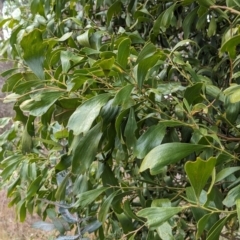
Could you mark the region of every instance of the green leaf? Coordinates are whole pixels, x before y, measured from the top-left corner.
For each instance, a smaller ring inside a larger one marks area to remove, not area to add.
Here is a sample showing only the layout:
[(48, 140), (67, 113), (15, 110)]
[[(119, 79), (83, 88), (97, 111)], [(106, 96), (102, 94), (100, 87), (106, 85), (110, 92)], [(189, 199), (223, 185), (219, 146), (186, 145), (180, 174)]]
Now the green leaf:
[(215, 18), (214, 14), (213, 16), (212, 14), (211, 19), (209, 25), (209, 27), (207, 33), (208, 37), (213, 37), (211, 36), (215, 35), (217, 26)]
[(101, 138), (102, 134), (101, 129), (101, 123), (100, 123), (95, 126), (89, 131), (87, 132), (85, 136), (75, 137), (80, 140), (79, 141), (76, 146), (73, 150), (72, 167), (72, 172), (75, 173), (83, 173), (88, 169), (95, 158), (97, 153), (99, 142)]
[(144, 59), (149, 57), (155, 54), (157, 49), (156, 50), (156, 46), (153, 43), (149, 42), (151, 43), (147, 43), (143, 48), (139, 54), (137, 59), (136, 62), (138, 63)]
[(134, 149), (134, 154), (137, 158), (141, 159), (145, 157), (148, 152), (150, 151), (154, 148), (161, 144), (164, 137), (165, 136), (166, 128), (163, 124), (157, 124), (159, 125), (152, 126), (145, 132), (141, 135), (141, 137), (137, 140), (136, 145)]
[(116, 1), (112, 4), (111, 5), (107, 11), (107, 25), (108, 27), (112, 19), (113, 15), (117, 14), (121, 12), (121, 8), (122, 6), (121, 1)]
[(143, 89), (142, 88), (144, 81), (145, 80), (149, 70), (154, 67), (158, 60), (159, 60), (159, 56), (158, 54), (154, 54), (154, 55), (144, 59), (139, 62), (137, 69), (137, 81), (139, 89)]
[(214, 240), (219, 239), (220, 234), (222, 230), (222, 229), (229, 218), (229, 216), (225, 217), (224, 217), (219, 220), (214, 224), (210, 230), (209, 229), (208, 235), (206, 240)]
[(194, 85), (187, 88), (186, 89), (185, 94), (184, 92), (184, 97), (187, 101), (189, 105), (193, 104), (194, 103), (198, 103), (199, 101), (197, 100), (201, 99), (199, 100), (203, 99), (201, 97), (201, 93), (203, 84), (201, 83), (198, 83), (194, 84)]
[(107, 197), (102, 204), (102, 205), (99, 211), (98, 216), (98, 220), (103, 223), (106, 221), (108, 212), (109, 212), (109, 209), (115, 196), (117, 195), (118, 191), (116, 191), (114, 192)]
[(117, 62), (125, 69), (127, 67), (128, 59), (130, 54), (131, 40), (128, 38), (124, 38), (126, 39), (123, 39), (120, 43), (118, 47)]
[(152, 174), (156, 174), (160, 172), (162, 168), (170, 164), (176, 163), (176, 162), (181, 160), (183, 158), (196, 151), (204, 150), (203, 149), (207, 146), (184, 143), (179, 143), (175, 142), (177, 143), (167, 143), (154, 148), (147, 154), (142, 163), (140, 168), (140, 172), (142, 172), (149, 168), (151, 173)]
[(77, 40), (80, 45), (84, 47), (91, 47), (90, 40), (90, 38), (91, 34), (95, 31), (91, 28), (87, 30), (82, 34), (77, 37)]
[(20, 222), (24, 222), (24, 221), (26, 217), (26, 205), (25, 207), (26, 202), (24, 200), (20, 200), (22, 201), (18, 202), (17, 206), (17, 210)]
[(134, 103), (131, 97), (131, 93), (133, 88), (134, 88), (134, 85), (128, 84), (119, 90), (116, 94), (113, 100), (113, 105), (121, 105), (122, 108), (125, 109), (133, 105)]
[(45, 92), (40, 92), (33, 95), (32, 94), (32, 98), (23, 102), (20, 106), (20, 107), (22, 111), (26, 111), (30, 114), (34, 116), (41, 116), (48, 111), (48, 110), (59, 98), (65, 92), (61, 91), (43, 91)]
[(239, 185), (235, 187), (229, 191), (227, 195), (223, 201), (223, 204), (228, 207), (231, 207), (235, 205), (236, 200), (240, 198), (240, 185)]
[(215, 181), (216, 183), (222, 180), (235, 172), (240, 170), (240, 167), (228, 167), (223, 169), (216, 175), (216, 179)]
[(166, 28), (168, 28), (169, 27), (171, 23), (173, 18), (174, 18), (174, 12), (176, 5), (176, 3), (175, 3), (169, 7), (164, 13), (161, 20), (161, 25), (165, 27)]
[(185, 39), (189, 38), (189, 34), (190, 35), (192, 28), (193, 30), (194, 22), (196, 21), (196, 17), (198, 9), (198, 7), (197, 7), (193, 10), (184, 18), (182, 26), (183, 28), (184, 33), (184, 37)]
[(55, 192), (55, 197), (57, 201), (64, 200), (66, 196), (66, 190), (67, 184), (69, 180), (69, 174), (67, 174), (62, 181), (58, 187), (56, 193)]
[(214, 5), (215, 0), (200, 0), (196, 1), (198, 2), (200, 6), (207, 7), (212, 6), (210, 5)]
[(240, 222), (240, 198), (236, 200), (236, 206), (237, 212), (238, 222)]
[(29, 199), (36, 194), (36, 192), (40, 189), (42, 180), (43, 180), (43, 178), (41, 175), (39, 176), (32, 182), (27, 191), (27, 199)]
[(106, 93), (107, 94), (101, 94), (90, 99), (86, 101), (80, 106), (79, 106), (69, 119), (67, 126), (71, 131), (72, 129), (75, 135), (79, 135), (80, 133), (84, 133), (88, 131), (90, 129), (93, 122), (99, 114), (100, 110), (101, 110), (102, 106), (106, 104), (111, 95)]
[(94, 189), (80, 194), (78, 195), (77, 196), (78, 199), (74, 205), (75, 208), (76, 206), (76, 208), (80, 206), (83, 208), (87, 206), (91, 203), (101, 194), (106, 190), (108, 189), (106, 187), (102, 187), (100, 188)]
[(32, 150), (33, 145), (32, 136), (28, 133), (27, 128), (27, 126), (25, 126), (22, 136), (22, 153), (25, 154), (30, 153)]
[(212, 215), (212, 213), (210, 213), (205, 215), (198, 221), (197, 226), (196, 240), (197, 238), (198, 240), (201, 236), (209, 220), (209, 219)]
[(130, 110), (127, 123), (125, 128), (124, 135), (126, 138), (126, 145), (132, 150), (136, 143), (136, 139), (135, 132), (137, 129), (137, 125), (135, 117), (135, 113), (133, 108), (130, 108)]
[(23, 77), (22, 73), (16, 73), (12, 75), (4, 82), (2, 89), (2, 92), (12, 92), (18, 84), (22, 81)]
[(230, 57), (230, 58), (234, 59), (236, 56), (236, 48), (240, 41), (240, 35), (235, 35), (237, 36), (232, 37), (228, 40), (223, 43), (220, 50), (222, 52), (228, 52)]
[(62, 69), (64, 73), (67, 73), (71, 66), (71, 60), (73, 63), (77, 63), (79, 62), (84, 58), (79, 56), (78, 56), (69, 51), (61, 51), (60, 57), (62, 66)]
[(174, 240), (175, 238), (173, 237), (172, 230), (172, 226), (167, 222), (165, 222), (158, 227), (157, 228), (156, 230), (160, 238), (166, 240)]
[(43, 65), (45, 56), (45, 50), (46, 48), (42, 38), (42, 33), (39, 29), (35, 29), (29, 33), (22, 38), (21, 42), (21, 46), (23, 50), (24, 56), (23, 54), (23, 59), (25, 60), (27, 64), (30, 68), (36, 75), (39, 79), (44, 80), (45, 76)]
[(115, 213), (119, 222), (120, 222), (121, 226), (122, 229), (125, 234), (130, 232), (134, 231), (134, 227), (133, 224), (132, 219), (131, 219), (123, 213), (119, 214)]
[(124, 212), (129, 218), (137, 220), (142, 220), (138, 217), (137, 217), (131, 208), (130, 201), (127, 199), (125, 202), (124, 200), (123, 207)]
[(147, 224), (150, 226), (148, 227), (156, 228), (158, 227), (172, 217), (181, 211), (185, 209), (184, 207), (150, 207), (152, 208), (147, 208), (143, 209), (138, 212), (137, 211), (137, 216), (147, 218)]
[(197, 198), (199, 198), (200, 195), (202, 190), (206, 184), (208, 179), (210, 176), (215, 166), (216, 162), (216, 158), (213, 158), (213, 157), (205, 161), (199, 158), (194, 162), (187, 162), (185, 165), (185, 170), (189, 179), (190, 182), (195, 192)]

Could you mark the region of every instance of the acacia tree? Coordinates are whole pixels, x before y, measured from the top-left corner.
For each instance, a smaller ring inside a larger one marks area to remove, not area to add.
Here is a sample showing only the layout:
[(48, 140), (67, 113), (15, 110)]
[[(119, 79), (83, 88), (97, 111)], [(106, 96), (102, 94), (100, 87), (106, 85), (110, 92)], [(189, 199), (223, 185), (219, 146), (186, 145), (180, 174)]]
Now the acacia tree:
[[(15, 63), (14, 67), (2, 73), (6, 80), (2, 90), (8, 94), (4, 102), (14, 102), (15, 119), (5, 118), (1, 120), (2, 126), (12, 120), (12, 127), (0, 136), (1, 151), (0, 158), (2, 183), (7, 189), (11, 207), (15, 204), (20, 221), (24, 221), (27, 212), (36, 212), (44, 219), (48, 216), (53, 223), (37, 222), (33, 226), (47, 230), (56, 229), (60, 232), (58, 239), (87, 239), (87, 233), (91, 233), (98, 239), (203, 239), (214, 240), (223, 237), (227, 239), (237, 238), (240, 214), (239, 156), (240, 126), (239, 108), (240, 104), (239, 35), (240, 5), (237, 0), (184, 0), (180, 1), (134, 0), (33, 0), (18, 7), (11, 16), (2, 20), (1, 24), (11, 29), (11, 36), (1, 43), (1, 55)], [(75, 235), (70, 237), (68, 231), (75, 228)]]

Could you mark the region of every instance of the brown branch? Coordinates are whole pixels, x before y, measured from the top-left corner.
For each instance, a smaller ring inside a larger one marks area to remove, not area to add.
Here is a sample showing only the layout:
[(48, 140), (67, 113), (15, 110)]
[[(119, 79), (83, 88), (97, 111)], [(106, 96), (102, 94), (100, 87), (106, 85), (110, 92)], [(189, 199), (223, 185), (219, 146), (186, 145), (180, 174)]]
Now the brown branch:
[(232, 8), (230, 8), (226, 6), (216, 5), (212, 5), (214, 6), (210, 6), (210, 9), (223, 9), (235, 14), (240, 15), (240, 12)]

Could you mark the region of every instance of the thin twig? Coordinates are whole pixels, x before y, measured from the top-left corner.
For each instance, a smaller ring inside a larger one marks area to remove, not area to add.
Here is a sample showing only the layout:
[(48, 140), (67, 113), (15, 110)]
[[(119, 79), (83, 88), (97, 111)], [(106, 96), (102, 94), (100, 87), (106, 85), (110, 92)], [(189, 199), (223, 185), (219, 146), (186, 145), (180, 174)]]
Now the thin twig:
[(225, 6), (218, 5), (217, 5), (210, 6), (210, 9), (223, 9), (235, 14), (240, 15), (240, 12), (232, 8)]

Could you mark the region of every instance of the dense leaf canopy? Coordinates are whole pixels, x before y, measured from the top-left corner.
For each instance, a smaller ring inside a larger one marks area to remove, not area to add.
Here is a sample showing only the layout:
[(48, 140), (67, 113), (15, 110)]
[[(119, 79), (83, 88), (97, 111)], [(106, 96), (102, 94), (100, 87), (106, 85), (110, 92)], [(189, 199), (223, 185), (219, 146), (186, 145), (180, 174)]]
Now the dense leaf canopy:
[[(0, 24), (11, 30), (10, 38), (1, 41), (1, 54), (5, 60), (12, 59), (15, 67), (2, 73), (6, 80), (2, 90), (8, 94), (4, 102), (14, 102), (15, 117), (11, 128), (0, 135), (0, 161), (2, 184), (7, 187), (11, 205), (15, 205), (20, 220), (24, 221), (27, 212), (36, 212), (44, 219), (48, 216), (53, 223), (35, 222), (35, 227), (47, 230), (58, 229), (60, 239), (85, 239), (92, 233), (95, 239), (201, 239), (214, 240), (222, 238), (237, 240), (240, 215), (240, 168), (239, 163), (240, 145), (240, 67), (239, 42), (240, 5), (238, 0), (183, 0), (179, 1), (137, 0), (33, 0), (18, 6), (8, 17), (1, 20)], [(2, 127), (11, 120), (5, 118), (0, 121)], [(67, 236), (74, 227), (75, 236)]]

